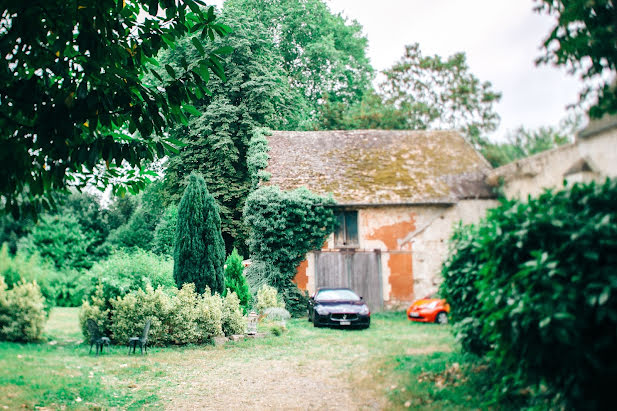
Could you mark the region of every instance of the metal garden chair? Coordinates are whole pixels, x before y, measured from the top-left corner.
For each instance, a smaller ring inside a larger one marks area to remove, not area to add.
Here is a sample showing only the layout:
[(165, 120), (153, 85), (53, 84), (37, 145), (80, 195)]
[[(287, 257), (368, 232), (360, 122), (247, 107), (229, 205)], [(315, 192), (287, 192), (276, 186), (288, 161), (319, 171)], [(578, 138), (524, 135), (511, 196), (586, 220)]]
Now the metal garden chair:
[(96, 322), (92, 319), (87, 319), (87, 324), (88, 332), (90, 336), (90, 349), (89, 353), (91, 353), (92, 346), (96, 344), (96, 355), (103, 352), (103, 348), (106, 344), (110, 348), (110, 339), (102, 335)]
[(141, 337), (131, 337), (129, 340), (129, 354), (130, 356), (131, 348), (134, 355), (136, 348), (139, 344), (141, 354), (146, 353), (147, 355), (147, 344), (148, 336), (152, 320), (148, 319), (145, 324), (142, 335)]

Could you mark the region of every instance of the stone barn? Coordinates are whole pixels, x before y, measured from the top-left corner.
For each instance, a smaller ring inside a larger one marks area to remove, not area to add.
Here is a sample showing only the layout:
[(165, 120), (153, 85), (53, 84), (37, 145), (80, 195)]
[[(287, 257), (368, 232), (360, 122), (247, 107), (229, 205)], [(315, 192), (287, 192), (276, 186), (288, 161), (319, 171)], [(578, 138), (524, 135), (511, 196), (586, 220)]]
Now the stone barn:
[(337, 231), (330, 236), (321, 249), (310, 252), (297, 269), (295, 284), (311, 293), (317, 288), (327, 286), (348, 286), (364, 297), (373, 311), (403, 307), (413, 300), (433, 292), (439, 287), (441, 263), (447, 255), (447, 242), (455, 224), (475, 222), (485, 214), (486, 209), (496, 205), (493, 194), (484, 181), (491, 168), (487, 161), (455, 131), (411, 131), (355, 130), (348, 131), (291, 132), (285, 131), (274, 132), (268, 139), (270, 148), (268, 171), (271, 175), (270, 183), (288, 191), (303, 186), (320, 195), (332, 195), (336, 202), (335, 213), (339, 222)]

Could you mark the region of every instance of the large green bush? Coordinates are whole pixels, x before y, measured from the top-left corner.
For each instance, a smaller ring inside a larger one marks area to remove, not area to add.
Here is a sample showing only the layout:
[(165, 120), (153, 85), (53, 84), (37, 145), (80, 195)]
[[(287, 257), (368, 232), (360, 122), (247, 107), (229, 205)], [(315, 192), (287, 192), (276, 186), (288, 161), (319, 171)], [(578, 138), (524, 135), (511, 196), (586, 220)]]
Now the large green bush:
[(89, 285), (87, 293), (89, 297), (93, 295), (98, 284), (102, 284), (103, 290), (103, 298), (107, 301), (139, 289), (145, 290), (148, 284), (155, 289), (160, 287), (167, 288), (175, 288), (175, 283), (173, 279), (173, 260), (167, 256), (161, 256), (138, 249), (130, 253), (123, 251), (117, 251), (107, 259), (94, 264), (87, 274)]
[(450, 255), (443, 265), (442, 272), (443, 282), (441, 286), (441, 294), (449, 303), (451, 308), (450, 315), (450, 320), (453, 324), (455, 332), (465, 351), (478, 355), (484, 354), (489, 348), (488, 342), (482, 334), (482, 324), (475, 314), (481, 307), (476, 284), (480, 277), (485, 259), (482, 242), (481, 231), (485, 226), (472, 225), (461, 225), (456, 228), (450, 240)]
[(488, 349), (487, 354), (502, 374), (502, 379), (495, 387), (496, 393), (510, 395), (530, 393), (532, 398), (547, 397), (549, 402), (574, 409), (612, 409), (614, 384), (617, 377), (617, 249), (617, 180), (607, 180), (602, 184), (577, 184), (570, 188), (555, 192), (548, 191), (525, 202), (511, 201), (491, 211), (478, 227), (470, 230), (473, 237), (460, 242), (453, 251), (462, 256), (451, 258), (444, 271), (446, 278), (442, 290), (453, 306), (471, 301), (468, 311), (454, 311), (453, 320), (477, 327), (472, 338), (481, 340)]
[(268, 186), (257, 189), (249, 195), (244, 210), (244, 220), (249, 230), (248, 243), (254, 267), (247, 272), (247, 278), (252, 287), (261, 287), (264, 283), (275, 287), (285, 298), (292, 315), (304, 315), (306, 306), (299, 309), (303, 295), (292, 281), (296, 274), (297, 268), (309, 251), (320, 248), (327, 237), (334, 229), (335, 221), (332, 206), (335, 200), (316, 195), (303, 187), (293, 191), (285, 192), (274, 186)]
[(44, 310), (44, 299), (36, 282), (24, 282), (20, 280), (12, 289), (8, 289), (3, 276), (0, 276), (0, 340), (28, 342), (40, 340), (44, 327), (47, 316)]
[(3, 276), (9, 289), (13, 287), (20, 281), (29, 282), (36, 281), (45, 300), (45, 306), (47, 311), (53, 306), (76, 306), (80, 305), (88, 286), (87, 280), (81, 272), (69, 269), (59, 270), (50, 262), (43, 259), (36, 253), (31, 255), (19, 250), (13, 257), (9, 253), (7, 244), (3, 244), (0, 250), (0, 276)]
[(57, 269), (86, 269), (91, 267), (92, 262), (87, 250), (93, 240), (84, 234), (78, 220), (70, 214), (54, 215), (44, 214), (34, 227), (29, 235), (19, 240), (17, 249), (30, 255), (37, 254), (54, 264)]
[(144, 290), (140, 289), (106, 302), (102, 296), (102, 287), (98, 287), (97, 292), (90, 300), (85, 302), (80, 312), (80, 321), (84, 337), (88, 337), (86, 322), (88, 318), (95, 319), (101, 330), (119, 344), (125, 344), (131, 336), (140, 336), (147, 319), (151, 320), (149, 343), (157, 345), (203, 343), (214, 337), (222, 335), (240, 334), (244, 332), (245, 322), (238, 298), (234, 292), (223, 298), (218, 294), (212, 295), (209, 289), (205, 290), (203, 295), (196, 293), (194, 284), (188, 282), (179, 290), (159, 288), (155, 290), (149, 285)]

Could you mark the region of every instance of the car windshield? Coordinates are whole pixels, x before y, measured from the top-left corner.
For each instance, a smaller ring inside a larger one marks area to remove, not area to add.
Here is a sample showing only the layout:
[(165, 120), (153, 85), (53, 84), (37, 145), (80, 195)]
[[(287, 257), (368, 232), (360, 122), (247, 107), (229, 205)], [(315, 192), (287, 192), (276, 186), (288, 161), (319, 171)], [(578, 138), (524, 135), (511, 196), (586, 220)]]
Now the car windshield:
[(361, 299), (353, 291), (346, 289), (328, 289), (319, 291), (314, 300), (321, 301), (358, 301)]

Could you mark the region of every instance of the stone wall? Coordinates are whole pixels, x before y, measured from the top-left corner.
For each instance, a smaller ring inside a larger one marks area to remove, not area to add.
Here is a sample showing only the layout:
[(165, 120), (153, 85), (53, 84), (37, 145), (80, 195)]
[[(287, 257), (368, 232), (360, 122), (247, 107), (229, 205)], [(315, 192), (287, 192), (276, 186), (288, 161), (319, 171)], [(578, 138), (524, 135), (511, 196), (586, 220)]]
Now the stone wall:
[(579, 137), (575, 143), (564, 146), (513, 162), (494, 170), (488, 175), (487, 182), (494, 187), (501, 186), (504, 195), (509, 198), (518, 198), (522, 199), (540, 194), (545, 188), (559, 188), (566, 184), (577, 182), (594, 180), (601, 181), (608, 177), (617, 177), (617, 121), (603, 121), (604, 127), (599, 127), (593, 123), (579, 134)]

